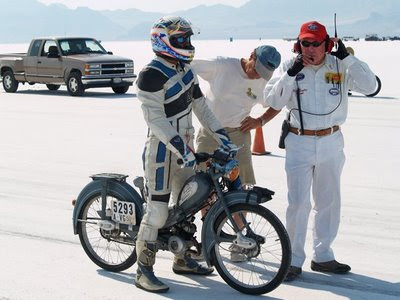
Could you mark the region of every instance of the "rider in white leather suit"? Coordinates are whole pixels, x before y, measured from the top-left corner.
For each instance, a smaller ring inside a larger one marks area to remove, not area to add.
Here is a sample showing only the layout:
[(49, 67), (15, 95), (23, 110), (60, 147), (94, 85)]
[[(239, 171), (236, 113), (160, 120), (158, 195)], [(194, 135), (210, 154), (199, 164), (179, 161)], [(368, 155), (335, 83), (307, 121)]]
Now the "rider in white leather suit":
[[(163, 17), (153, 27), (151, 33), (152, 48), (157, 56), (140, 72), (137, 82), (137, 92), (138, 98), (142, 103), (142, 108), (145, 120), (149, 128), (148, 135), (143, 155), (143, 163), (146, 181), (146, 188), (147, 208), (140, 226), (136, 244), (136, 250), (138, 258), (138, 270), (135, 284), (140, 288), (152, 292), (166, 292), (169, 288), (156, 278), (153, 271), (157, 249), (157, 240), (158, 230), (164, 226), (168, 215), (168, 203), (172, 194), (172, 200), (176, 201), (179, 193), (185, 181), (194, 173), (195, 157), (192, 151), (193, 147), (194, 129), (192, 123), (192, 110), (201, 123), (220, 144), (230, 148), (234, 147), (225, 131), (208, 107), (199, 86), (197, 78), (192, 71), (189, 64), (194, 57), (194, 48), (190, 42), (190, 37), (193, 33), (190, 24), (181, 17)], [(173, 272), (180, 274), (194, 274), (209, 275), (214, 269), (201, 266), (189, 257), (185, 255), (174, 259)], [(178, 159), (182, 160), (183, 164), (178, 164)]]

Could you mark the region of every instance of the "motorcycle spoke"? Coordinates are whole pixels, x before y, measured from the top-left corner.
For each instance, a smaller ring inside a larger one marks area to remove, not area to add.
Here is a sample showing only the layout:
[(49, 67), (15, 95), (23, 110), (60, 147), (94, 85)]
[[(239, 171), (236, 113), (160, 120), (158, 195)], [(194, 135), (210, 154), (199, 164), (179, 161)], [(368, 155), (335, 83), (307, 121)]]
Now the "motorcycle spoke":
[[(101, 220), (101, 210), (102, 201), (100, 196), (93, 199), (86, 209), (86, 213), (82, 217), (80, 223), (81, 223), (83, 235), (89, 250), (92, 254), (98, 260), (108, 265), (117, 265), (122, 263), (128, 259), (135, 251), (135, 246), (124, 241), (129, 239), (125, 233), (115, 229), (109, 231), (102, 229), (99, 224), (90, 221), (97, 220)], [(107, 196), (105, 210), (110, 210), (113, 197)], [(117, 242), (121, 239), (121, 243)]]
[(276, 277), (281, 265), (283, 253), (281, 242), (279, 237), (275, 229), (263, 215), (259, 214), (255, 211), (247, 211), (243, 210), (233, 212), (239, 216), (241, 221), (245, 226), (242, 232), (246, 237), (256, 239), (258, 245), (253, 249), (242, 249), (238, 254), (245, 257), (245, 260), (241, 262), (231, 262), (232, 242), (220, 237), (221, 234), (225, 236), (228, 234), (235, 235), (235, 230), (226, 215), (217, 230), (218, 241), (215, 247), (217, 257), (219, 264), (231, 281), (247, 288), (254, 288), (263, 287), (267, 285)]

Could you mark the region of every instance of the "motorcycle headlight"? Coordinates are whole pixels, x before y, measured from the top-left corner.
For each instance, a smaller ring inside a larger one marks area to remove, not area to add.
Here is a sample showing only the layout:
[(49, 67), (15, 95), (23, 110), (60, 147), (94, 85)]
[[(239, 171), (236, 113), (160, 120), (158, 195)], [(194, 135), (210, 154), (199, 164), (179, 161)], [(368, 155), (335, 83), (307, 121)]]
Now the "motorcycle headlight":
[(236, 180), (239, 176), (240, 171), (239, 166), (234, 167), (230, 172), (229, 172), (225, 174), (225, 176), (228, 180), (232, 182)]
[(239, 174), (239, 165), (238, 161), (234, 160), (230, 160), (225, 166), (225, 173), (223, 176), (232, 182), (238, 178)]

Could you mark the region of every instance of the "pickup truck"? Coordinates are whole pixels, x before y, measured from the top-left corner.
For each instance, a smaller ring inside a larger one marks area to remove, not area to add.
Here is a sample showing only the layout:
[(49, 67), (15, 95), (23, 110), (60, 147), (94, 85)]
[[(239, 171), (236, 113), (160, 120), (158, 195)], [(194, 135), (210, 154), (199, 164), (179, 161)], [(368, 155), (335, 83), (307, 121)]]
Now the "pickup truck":
[(116, 56), (111, 52), (107, 52), (99, 42), (92, 38), (77, 37), (73, 38), (60, 37), (58, 38), (40, 38), (32, 40), (27, 53), (4, 54), (0, 55), (0, 78), (3, 82), (3, 87), (6, 92), (12, 93), (17, 91), (19, 83), (27, 83), (32, 85), (36, 83), (45, 84), (49, 90), (58, 90), (61, 85), (65, 84), (70, 95), (73, 96), (83, 96), (85, 89), (99, 87), (111, 87), (116, 94), (123, 94), (127, 92), (137, 76), (134, 73), (134, 63), (132, 59)]

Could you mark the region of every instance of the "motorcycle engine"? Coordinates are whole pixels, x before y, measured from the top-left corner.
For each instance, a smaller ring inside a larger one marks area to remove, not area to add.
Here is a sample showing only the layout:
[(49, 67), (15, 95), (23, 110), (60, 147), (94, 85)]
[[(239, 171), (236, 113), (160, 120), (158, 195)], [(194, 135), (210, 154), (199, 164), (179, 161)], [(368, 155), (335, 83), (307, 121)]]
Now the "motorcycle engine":
[(169, 251), (177, 255), (181, 255), (184, 254), (187, 248), (186, 243), (183, 239), (179, 237), (174, 235), (175, 236), (171, 236), (168, 241), (168, 247)]

